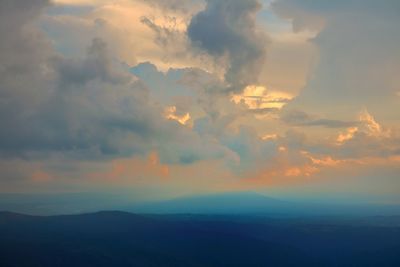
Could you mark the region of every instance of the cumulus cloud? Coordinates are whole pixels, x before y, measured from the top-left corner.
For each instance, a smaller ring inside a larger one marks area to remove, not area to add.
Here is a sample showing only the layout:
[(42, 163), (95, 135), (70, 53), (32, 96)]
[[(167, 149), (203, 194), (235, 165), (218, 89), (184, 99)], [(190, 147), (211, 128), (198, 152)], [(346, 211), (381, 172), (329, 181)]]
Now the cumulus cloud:
[(107, 42), (111, 53), (120, 60), (132, 66), (138, 63), (150, 61), (155, 64), (165, 72), (171, 67), (200, 67), (212, 72), (216, 67), (213, 63), (211, 57), (204, 52), (191, 48), (186, 32), (187, 26), (193, 14), (197, 13), (203, 5), (201, 1), (173, 1), (133, 0), (99, 1), (73, 0), (75, 1), (62, 0), (63, 4), (58, 1), (41, 19), (41, 25), (49, 35), (54, 42), (56, 49), (64, 54), (75, 55), (80, 54), (91, 40), (98, 37)]
[[(26, 156), (33, 153), (45, 153), (60, 152), (71, 153), (75, 156), (93, 158), (110, 155), (119, 156), (148, 152), (158, 145), (153, 142), (159, 134), (158, 129), (164, 126), (168, 129), (168, 123), (162, 116), (162, 107), (150, 102), (148, 89), (140, 80), (130, 73), (128, 68), (117, 61), (109, 52), (106, 43), (100, 39), (94, 39), (88, 48), (85, 57), (67, 57), (57, 54), (46, 37), (35, 25), (35, 20), (46, 5), (44, 1), (31, 2), (25, 6), (19, 1), (5, 2), (3, 12), (17, 12), (15, 23), (9, 24), (8, 15), (1, 18), (1, 25), (7, 24), (9, 27), (1, 34), (9, 36), (3, 44), (8, 47), (1, 47), (0, 53), (1, 61), (0, 79), (1, 97), (1, 120), (4, 125), (0, 131), (0, 147), (2, 156), (13, 155)], [(22, 5), (23, 12), (16, 11)]]
[[(114, 66), (112, 61), (107, 53), (106, 46), (101, 40), (95, 39), (88, 50), (87, 56), (81, 59), (67, 59), (50, 53), (42, 58), (33, 58), (26, 57), (21, 67), (28, 66), (33, 69), (17, 75), (16, 73), (4, 75), (0, 82), (2, 86), (3, 100), (10, 105), (3, 105), (3, 123), (10, 121), (7, 127), (2, 127), (1, 134), (1, 143), (2, 151), (6, 153), (25, 153), (31, 151), (81, 151), (90, 151), (101, 154), (124, 153), (120, 150), (144, 150), (142, 146), (136, 146), (149, 136), (155, 116), (146, 97), (146, 88), (136, 79), (131, 75)], [(33, 104), (30, 95), (30, 91), (38, 100)], [(13, 68), (20, 66), (18, 62), (14, 62)], [(11, 92), (7, 90), (11, 85), (15, 86)], [(17, 96), (16, 91), (22, 92)], [(34, 48), (40, 50), (41, 46)], [(37, 71), (41, 67), (45, 69)]]
[[(398, 81), (395, 75), (397, 57), (394, 53), (398, 37), (392, 23), (399, 19), (394, 12), (388, 10), (389, 19), (376, 24), (385, 13), (381, 7), (369, 1), (363, 6), (368, 10), (357, 13), (360, 20), (352, 24), (352, 12), (345, 13), (345, 1), (323, 1), (316, 3), (300, 0), (279, 0), (272, 6), (280, 15), (293, 20), (295, 31), (321, 31), (312, 42), (321, 52), (319, 66), (298, 97), (280, 87), (257, 81), (266, 56), (265, 48), (269, 40), (257, 22), (257, 13), (261, 7), (257, 0), (207, 1), (158, 0), (112, 1), (60, 0), (46, 13), (49, 2), (36, 0), (27, 2), (0, 0), (0, 36), (7, 36), (0, 43), (0, 167), (4, 176), (0, 182), (10, 190), (22, 187), (26, 179), (38, 187), (48, 183), (49, 189), (75, 183), (76, 188), (90, 188), (94, 182), (109, 186), (116, 181), (122, 186), (137, 183), (148, 186), (146, 178), (164, 187), (171, 180), (177, 188), (213, 188), (216, 184), (223, 189), (244, 188), (251, 183), (253, 187), (307, 182), (328, 170), (356, 164), (361, 168), (366, 164), (395, 165), (400, 151), (400, 135), (389, 109), (398, 98), (388, 99), (389, 92), (398, 92)], [(223, 67), (225, 76), (209, 66), (210, 57)], [(356, 114), (365, 103), (371, 112), (364, 111), (354, 120), (352, 114)], [(352, 11), (362, 3), (352, 0), (348, 7)], [(75, 6), (61, 12), (59, 3)], [(284, 79), (290, 79), (291, 71), (278, 73)], [(397, 4), (390, 1), (392, 9), (396, 10)], [(382, 41), (389, 36), (390, 43)], [(370, 16), (373, 23), (365, 19)]]
[(348, 1), (320, 1), (316, 2), (304, 0), (280, 0), (273, 3), (274, 10), (283, 17), (291, 19), (295, 30), (300, 31), (313, 29), (319, 32), (311, 42), (318, 47), (320, 55), (318, 63), (305, 88), (292, 104), (292, 106), (316, 113), (321, 110), (333, 115), (339, 108), (348, 112), (355, 112), (365, 105), (375, 113), (384, 116), (384, 110), (378, 107), (383, 102), (392, 109), (399, 103), (393, 97), (400, 84), (400, 80), (394, 70), (399, 68), (400, 59), (397, 46), (400, 40), (400, 35), (397, 26), (400, 20), (398, 13), (400, 6), (398, 1), (389, 0), (381, 2), (352, 0)]
[[(215, 159), (221, 159), (230, 167), (234, 169), (248, 169), (257, 165), (254, 161), (257, 157), (243, 150), (255, 151), (262, 146), (266, 150), (262, 153), (268, 153), (268, 147), (263, 144), (252, 127), (237, 124), (238, 119), (251, 115), (246, 108), (236, 104), (224, 94), (219, 94), (214, 91), (224, 87), (216, 76), (198, 69), (171, 69), (165, 73), (159, 72), (154, 65), (146, 63), (139, 65), (131, 70), (151, 88), (150, 93), (161, 103), (165, 106), (164, 116), (179, 123), (188, 126), (178, 134), (174, 133), (178, 142), (170, 142), (169, 146), (161, 145), (160, 156), (175, 160), (171, 162), (192, 163), (200, 160)], [(233, 140), (243, 143), (240, 150), (236, 147)], [(271, 109), (266, 113), (274, 113), (276, 109)], [(257, 114), (265, 111), (257, 108)], [(244, 140), (254, 139), (253, 143)], [(261, 157), (257, 162), (262, 161)]]
[[(18, 61), (9, 60), (3, 63), (5, 72), (0, 77), (2, 100), (8, 105), (2, 105), (2, 121), (8, 127), (2, 127), (0, 131), (1, 139), (0, 143), (1, 153), (3, 157), (15, 156), (31, 158), (39, 155), (44, 158), (52, 154), (60, 153), (67, 157), (87, 159), (103, 159), (136, 155), (145, 155), (151, 151), (158, 151), (161, 161), (173, 164), (187, 164), (206, 159), (227, 158), (228, 161), (235, 161), (232, 147), (222, 143), (209, 131), (194, 131), (179, 123), (186, 124), (189, 113), (184, 111), (187, 107), (171, 97), (172, 105), (162, 105), (168, 102), (158, 102), (144, 82), (134, 75), (128, 67), (118, 61), (110, 52), (107, 45), (102, 39), (96, 38), (90, 43), (84, 56), (68, 57), (57, 53), (47, 40), (46, 36), (35, 27), (34, 19), (26, 20), (22, 22), (11, 29), (23, 44), (24, 29), (31, 29), (37, 31), (37, 39), (28, 39), (26, 53), (18, 53), (18, 46), (14, 46), (13, 50), (1, 51), (1, 55), (13, 54), (17, 56)], [(213, 127), (225, 119), (221, 118), (213, 120)], [(165, 109), (174, 105), (174, 110), (165, 115)], [(167, 79), (162, 74), (160, 84)], [(206, 82), (206, 79), (200, 78), (199, 82)], [(19, 67), (24, 72), (16, 72)], [(40, 15), (40, 9), (35, 15)], [(233, 104), (226, 98), (227, 103)], [(223, 133), (228, 129), (221, 129)], [(172, 70), (171, 75), (176, 75)]]
[(231, 91), (241, 91), (245, 86), (256, 83), (267, 53), (265, 49), (267, 39), (263, 31), (258, 26), (256, 20), (256, 15), (262, 5), (256, 0), (236, 1), (224, 1), (208, 0), (205, 9), (193, 17), (188, 28), (188, 35), (193, 44), (198, 46), (206, 51), (211, 55), (219, 59), (224, 58), (227, 60), (227, 67), (225, 75), (225, 80), (229, 83)]

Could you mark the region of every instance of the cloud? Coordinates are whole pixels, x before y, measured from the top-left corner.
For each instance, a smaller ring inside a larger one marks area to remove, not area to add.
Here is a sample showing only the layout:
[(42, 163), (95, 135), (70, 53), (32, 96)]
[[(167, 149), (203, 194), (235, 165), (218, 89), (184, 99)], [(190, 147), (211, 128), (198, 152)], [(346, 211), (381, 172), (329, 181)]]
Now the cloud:
[[(141, 79), (131, 73), (131, 69), (117, 59), (106, 42), (99, 38), (93, 39), (89, 44), (84, 55), (67, 56), (57, 53), (44, 33), (38, 29), (36, 24), (45, 5), (37, 5), (27, 11), (29, 19), (23, 16), (5, 32), (0, 33), (10, 37), (3, 43), (0, 52), (1, 61), (0, 78), (1, 123), (0, 136), (0, 165), (3, 175), (1, 179), (2, 190), (18, 191), (31, 185), (30, 190), (81, 190), (85, 188), (98, 189), (95, 179), (87, 179), (88, 173), (95, 177), (105, 178), (121, 176), (127, 179), (138, 172), (146, 184), (145, 176), (167, 174), (166, 163), (180, 165), (192, 165), (199, 161), (228, 158), (231, 151), (217, 142), (212, 136), (202, 135), (176, 122), (165, 119), (163, 115), (165, 105), (170, 99), (176, 107), (175, 116), (180, 116), (186, 107), (173, 97), (179, 95), (179, 90), (164, 102), (159, 103), (152, 92)], [(168, 79), (163, 74), (159, 83), (165, 83), (169, 78), (169, 86), (164, 89), (174, 88), (172, 76), (177, 74), (172, 70)], [(157, 151), (159, 159), (147, 161), (140, 160), (152, 151)], [(8, 6), (13, 10), (19, 2), (12, 1)], [(107, 168), (115, 162), (115, 168)]]
[[(362, 107), (366, 106), (376, 114), (380, 116), (386, 116), (389, 109), (394, 110), (398, 101), (393, 98), (400, 85), (400, 79), (394, 70), (399, 68), (400, 59), (397, 46), (400, 40), (400, 36), (397, 25), (400, 21), (398, 14), (400, 6), (398, 1), (388, 0), (383, 2), (354, 0), (348, 1), (324, 1), (290, 0), (278, 0), (273, 5), (274, 10), (283, 17), (292, 20), (294, 30), (299, 31), (313, 30), (318, 32), (315, 38), (310, 41), (319, 49), (319, 61), (302, 93), (291, 103), (292, 107), (315, 113), (322, 110), (332, 115), (336, 113), (338, 109), (348, 112), (356, 112)], [(382, 102), (386, 103), (386, 110), (379, 107)]]
[(261, 86), (247, 86), (242, 93), (232, 95), (232, 101), (236, 103), (236, 104), (243, 103), (251, 110), (256, 110), (275, 109), (279, 110), (290, 101), (292, 97), (288, 94), (283, 93), (279, 92), (268, 91), (265, 87)]
[(336, 139), (338, 144), (341, 144), (347, 141), (352, 139), (353, 138), (355, 133), (358, 131), (358, 127), (351, 127), (347, 129), (345, 133), (340, 133)]
[(74, 1), (66, 6), (58, 4), (51, 6), (46, 15), (41, 17), (41, 25), (49, 35), (54, 42), (56, 50), (64, 54), (73, 55), (81, 54), (89, 42), (94, 38), (101, 38), (107, 43), (112, 54), (122, 61), (132, 66), (138, 63), (150, 61), (165, 72), (171, 67), (198, 67), (212, 71), (217, 68), (212, 61), (211, 57), (204, 52), (191, 48), (186, 32), (187, 26), (193, 14), (198, 12), (203, 5), (197, 1), (187, 1), (181, 6), (182, 1), (173, 1), (120, 0), (116, 1), (89, 1), (84, 5), (79, 5), (79, 1)]
[(174, 120), (180, 123), (181, 124), (185, 125), (189, 122), (190, 118), (191, 118), (189, 113), (188, 112), (183, 114), (177, 114), (177, 110), (176, 106), (171, 106), (166, 108), (164, 115), (167, 119)]
[(186, 13), (194, 9), (192, 8), (197, 8), (203, 4), (201, 0), (150, 0), (140, 0), (142, 1), (150, 4), (156, 6), (166, 9), (173, 10), (178, 10)]
[[(267, 36), (257, 21), (260, 4), (257, 0), (208, 1), (204, 2), (175, 0), (167, 1), (65, 1), (51, 4), (46, 1), (0, 1), (0, 36), (7, 36), (0, 43), (0, 166), (3, 175), (0, 181), (2, 190), (41, 190), (74, 190), (129, 186), (141, 188), (150, 187), (182, 193), (198, 191), (252, 188), (311, 183), (325, 177), (332, 179), (334, 170), (349, 171), (352, 164), (357, 171), (375, 164), (378, 170), (394, 167), (400, 152), (400, 137), (395, 116), (398, 98), (391, 93), (399, 91), (398, 75), (392, 75), (398, 67), (396, 49), (398, 34), (394, 26), (398, 19), (395, 12), (383, 11), (381, 7), (369, 1), (364, 5), (354, 0), (346, 8), (345, 1), (333, 1), (278, 0), (273, 6), (279, 14), (292, 20), (294, 29), (301, 37), (282, 50), (283, 39), (275, 38), (276, 53), (267, 70), (262, 68), (266, 56)], [(299, 96), (295, 96), (307, 73), (294, 71), (309, 64), (307, 58), (288, 60), (313, 46), (320, 48), (320, 62)], [(316, 33), (316, 39), (308, 40), (310, 30)], [(364, 105), (369, 109), (353, 117)], [(296, 73), (300, 78), (290, 81)]]
[(337, 153), (342, 157), (351, 157), (355, 158), (372, 157), (380, 157), (384, 158), (398, 155), (400, 150), (400, 136), (396, 127), (386, 127), (377, 122), (376, 120), (366, 109), (359, 113), (359, 121), (356, 127), (350, 127), (344, 132), (340, 132), (336, 139), (338, 148)]
[(2, 44), (0, 52), (1, 64), (0, 73), (1, 103), (2, 101), (0, 118), (3, 125), (0, 130), (0, 150), (3, 157), (18, 156), (28, 157), (35, 154), (62, 153), (76, 157), (91, 158), (114, 156), (128, 156), (134, 154), (144, 154), (158, 146), (159, 131), (173, 132), (174, 127), (162, 117), (163, 108), (152, 102), (149, 97), (148, 88), (111, 54), (106, 43), (100, 39), (93, 39), (84, 56), (66, 57), (55, 52), (48, 39), (36, 26), (38, 17), (46, 5), (44, 1), (31, 2), (23, 8), (21, 13), (17, 11), (21, 4), (18, 0), (3, 4), (6, 10), (1, 12), (17, 12), (14, 23), (8, 25), (8, 15), (0, 18), (2, 25), (6, 24), (10, 27), (0, 34), (8, 36)]
[(308, 113), (298, 110), (285, 110), (281, 115), (281, 120), (290, 125), (297, 126), (318, 126), (330, 128), (342, 128), (351, 127), (357, 125), (357, 122), (336, 120), (331, 119), (319, 118), (317, 116), (309, 115)]
[(233, 1), (224, 1), (208, 0), (205, 9), (193, 17), (188, 27), (188, 35), (193, 44), (203, 49), (213, 56), (220, 59), (227, 58), (227, 69), (225, 75), (225, 79), (230, 85), (229, 90), (238, 92), (248, 85), (257, 83), (258, 76), (265, 59), (266, 53), (265, 47), (267, 39), (262, 29), (258, 27), (256, 20), (256, 15), (262, 6), (257, 0)]
[[(52, 57), (51, 63), (46, 65), (46, 72), (29, 72), (16, 76), (10, 75), (0, 80), (2, 84), (13, 77), (15, 85), (22, 86), (16, 88), (25, 93), (31, 77), (40, 82), (41, 88), (32, 88), (40, 101), (29, 111), (26, 106), (32, 105), (28, 95), (4, 95), (10, 99), (19, 102), (19, 106), (12, 108), (5, 105), (3, 124), (7, 121), (13, 121), (8, 127), (3, 127), (0, 133), (1, 139), (0, 145), (3, 153), (25, 154), (32, 151), (58, 151), (75, 152), (82, 155), (88, 154), (92, 156), (111, 154), (121, 154), (148, 151), (144, 144), (150, 142), (145, 140), (151, 137), (154, 129), (152, 125), (155, 121), (163, 121), (157, 118), (157, 107), (152, 108), (147, 97), (147, 89), (132, 75), (115, 66), (107, 53), (106, 45), (100, 39), (95, 39), (89, 48), (87, 56), (82, 59), (68, 59), (61, 57)], [(23, 65), (38, 66), (47, 63), (27, 60)], [(18, 107), (18, 112), (13, 111)], [(3, 91), (3, 95), (8, 92)]]
[(146, 160), (142, 160), (141, 158), (135, 157), (120, 159), (116, 159), (107, 164), (104, 172), (90, 172), (84, 174), (87, 178), (104, 182), (108, 182), (115, 183), (122, 182), (127, 180), (131, 182), (135, 180), (145, 179), (147, 181), (154, 179), (167, 179), (169, 175), (169, 169), (168, 165), (162, 164), (160, 162), (158, 154), (155, 152), (150, 152)]

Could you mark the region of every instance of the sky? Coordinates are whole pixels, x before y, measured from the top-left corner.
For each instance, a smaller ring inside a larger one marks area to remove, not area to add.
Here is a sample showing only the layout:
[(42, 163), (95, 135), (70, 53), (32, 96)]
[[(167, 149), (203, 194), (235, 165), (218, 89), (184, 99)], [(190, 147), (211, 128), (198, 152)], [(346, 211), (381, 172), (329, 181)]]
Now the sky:
[(280, 198), (313, 198), (400, 204), (400, 66), (400, 2), (396, 0), (263, 0), (29, 0), (0, 0), (0, 193), (55, 194), (85, 192), (122, 192), (138, 199), (151, 200), (203, 194), (238, 191), (253, 191)]

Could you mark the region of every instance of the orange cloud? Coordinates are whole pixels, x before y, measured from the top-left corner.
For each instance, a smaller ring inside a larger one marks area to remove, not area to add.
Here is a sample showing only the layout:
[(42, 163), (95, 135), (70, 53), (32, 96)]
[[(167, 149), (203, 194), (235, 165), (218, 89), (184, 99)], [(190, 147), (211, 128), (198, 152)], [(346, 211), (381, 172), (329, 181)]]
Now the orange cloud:
[(278, 136), (277, 134), (266, 134), (262, 136), (261, 135), (261, 139), (265, 141), (271, 140), (275, 140), (279, 137)]
[(367, 110), (363, 110), (359, 115), (359, 127), (352, 127), (348, 128), (346, 132), (340, 133), (336, 139), (337, 145), (341, 145), (355, 137), (357, 133), (362, 133), (368, 137), (381, 138), (387, 138), (391, 136), (391, 131), (381, 126), (375, 119)]
[(184, 114), (181, 115), (177, 114), (177, 110), (176, 106), (169, 106), (171, 107), (167, 107), (164, 112), (164, 116), (165, 118), (170, 120), (174, 120), (178, 122), (183, 125), (186, 125), (189, 121), (191, 118), (190, 114), (188, 112)]
[(148, 158), (144, 160), (138, 157), (135, 157), (123, 159), (118, 159), (114, 160), (107, 164), (105, 172), (93, 172), (86, 175), (92, 179), (110, 181), (134, 181), (140, 179), (148, 180), (152, 180), (156, 178), (165, 178), (169, 176), (169, 166), (160, 163), (158, 154), (155, 151), (149, 154)]
[(53, 180), (53, 178), (52, 174), (49, 173), (42, 170), (37, 170), (32, 173), (31, 178), (34, 182), (48, 182), (52, 180)]
[(230, 100), (236, 104), (243, 103), (250, 109), (278, 108), (279, 109), (283, 107), (289, 100), (293, 98), (293, 96), (287, 93), (283, 92), (268, 90), (263, 86), (251, 85), (247, 86), (241, 94), (233, 94)]
[(340, 133), (336, 140), (338, 145), (340, 145), (347, 141), (352, 139), (353, 138), (355, 133), (358, 131), (358, 127), (351, 127), (346, 130), (348, 131), (344, 133)]

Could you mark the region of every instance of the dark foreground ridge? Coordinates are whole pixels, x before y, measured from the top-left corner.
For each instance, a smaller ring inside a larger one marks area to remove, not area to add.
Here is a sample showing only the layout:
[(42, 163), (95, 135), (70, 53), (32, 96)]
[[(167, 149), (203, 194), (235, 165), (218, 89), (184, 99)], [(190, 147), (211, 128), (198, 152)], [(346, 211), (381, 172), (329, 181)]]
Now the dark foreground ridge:
[(269, 218), (261, 216), (195, 215), (140, 215), (115, 211), (107, 211), (88, 214), (40, 217), (0, 211), (0, 266), (49, 266), (53, 267), (76, 266), (226, 266), (400, 266), (400, 230), (398, 217), (344, 218), (337, 219), (317, 218), (299, 218), (295, 219)]

